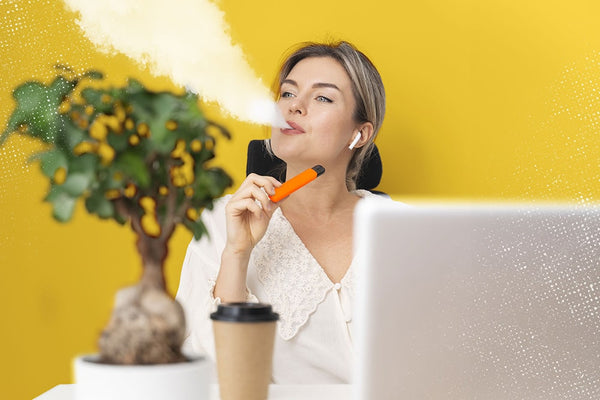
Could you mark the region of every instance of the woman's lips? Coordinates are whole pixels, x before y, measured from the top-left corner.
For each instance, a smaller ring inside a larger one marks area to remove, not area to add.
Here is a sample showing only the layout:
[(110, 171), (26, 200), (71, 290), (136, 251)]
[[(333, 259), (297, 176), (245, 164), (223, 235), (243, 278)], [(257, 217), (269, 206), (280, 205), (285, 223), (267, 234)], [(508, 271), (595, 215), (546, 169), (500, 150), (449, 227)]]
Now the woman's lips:
[(282, 133), (287, 134), (293, 135), (296, 134), (301, 134), (305, 133), (304, 129), (299, 125), (296, 123), (292, 121), (286, 121), (292, 128), (293, 129), (282, 128), (281, 131)]

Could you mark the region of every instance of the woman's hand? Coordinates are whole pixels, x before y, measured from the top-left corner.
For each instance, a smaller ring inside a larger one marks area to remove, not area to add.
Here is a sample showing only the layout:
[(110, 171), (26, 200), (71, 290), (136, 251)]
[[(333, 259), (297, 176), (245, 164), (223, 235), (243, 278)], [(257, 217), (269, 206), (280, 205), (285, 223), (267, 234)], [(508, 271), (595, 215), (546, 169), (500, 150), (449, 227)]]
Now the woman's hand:
[(227, 240), (221, 259), (221, 263), (214, 290), (214, 296), (220, 298), (224, 302), (235, 302), (246, 301), (247, 295), (247, 288), (246, 283), (248, 262), (252, 248), (261, 240), (265, 233), (272, 215), (278, 205), (270, 201), (269, 197), (281, 183), (269, 176), (261, 176), (254, 174), (250, 174), (231, 198), (225, 208), (226, 216)]
[(256, 244), (261, 240), (265, 233), (272, 215), (278, 206), (269, 199), (269, 195), (274, 195), (276, 187), (282, 186), (280, 182), (269, 176), (262, 176), (254, 174), (250, 174), (233, 195), (226, 207), (227, 242), (224, 251), (241, 256), (248, 256)]

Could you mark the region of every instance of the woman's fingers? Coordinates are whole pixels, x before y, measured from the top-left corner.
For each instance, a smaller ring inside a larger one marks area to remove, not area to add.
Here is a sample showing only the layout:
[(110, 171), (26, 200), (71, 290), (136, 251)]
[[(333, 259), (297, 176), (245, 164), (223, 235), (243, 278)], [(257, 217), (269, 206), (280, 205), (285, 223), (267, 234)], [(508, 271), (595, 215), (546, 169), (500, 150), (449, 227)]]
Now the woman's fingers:
[[(265, 216), (264, 212), (260, 206), (254, 201), (250, 199), (243, 199), (238, 202), (234, 205), (235, 211), (237, 217), (257, 219), (260, 220)], [(249, 223), (249, 228), (253, 223)]]
[(260, 187), (253, 186), (250, 190), (250, 192), (253, 198), (260, 204), (262, 209), (269, 211), (272, 209), (274, 203), (272, 203), (267, 194), (265, 189), (262, 187), (258, 188)]
[[(235, 199), (230, 200), (226, 207), (231, 216), (236, 217), (243, 217), (246, 213), (250, 213), (254, 218), (260, 219), (265, 216), (268, 220), (277, 206), (268, 199), (262, 201), (249, 197), (244, 198), (233, 200)], [(263, 190), (255, 189), (261, 192)], [(263, 192), (262, 196), (266, 196)]]
[(275, 179), (268, 176), (262, 176), (254, 174), (250, 174), (242, 184), (238, 190), (233, 196), (232, 200), (251, 198), (258, 201), (264, 209), (270, 211), (273, 207), (273, 203), (270, 201), (269, 196), (275, 193), (275, 188), (282, 184)]
[(270, 219), (278, 205), (274, 203), (269, 199), (269, 195), (274, 193), (276, 187), (282, 185), (277, 180), (271, 177), (261, 176), (254, 174), (250, 174), (231, 198), (226, 207), (228, 240), (228, 246), (245, 251), (252, 248), (264, 235)]
[(244, 251), (250, 250), (261, 238), (264, 234), (273, 211), (266, 210), (255, 200), (251, 198), (245, 198), (233, 201), (230, 201), (226, 207), (228, 216), (227, 223), (228, 246)]
[(238, 192), (253, 186), (262, 187), (268, 195), (273, 195), (275, 192), (275, 188), (281, 186), (281, 183), (274, 178), (269, 176), (263, 176), (255, 174), (249, 174), (248, 176), (242, 184)]

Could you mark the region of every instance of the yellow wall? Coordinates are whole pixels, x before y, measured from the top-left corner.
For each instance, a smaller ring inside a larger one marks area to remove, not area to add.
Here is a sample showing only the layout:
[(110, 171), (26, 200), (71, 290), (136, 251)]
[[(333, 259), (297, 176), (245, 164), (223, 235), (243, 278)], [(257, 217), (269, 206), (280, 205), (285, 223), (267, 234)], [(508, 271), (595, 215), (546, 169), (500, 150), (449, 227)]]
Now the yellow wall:
[[(384, 176), (380, 189), (399, 197), (460, 198), (564, 199), (587, 202), (600, 199), (598, 179), (598, 142), (600, 78), (600, 3), (595, 1), (521, 0), (469, 0), (405, 2), (348, 0), (341, 2), (306, 0), (301, 2), (220, 0), (235, 42), (242, 44), (251, 65), (269, 83), (284, 51), (297, 41), (345, 38), (364, 50), (381, 70), (388, 96), (388, 112), (379, 142), (384, 162)], [(70, 382), (70, 360), (78, 353), (95, 351), (95, 338), (108, 317), (114, 290), (135, 280), (140, 270), (131, 233), (125, 228), (87, 216), (80, 206), (71, 224), (62, 226), (52, 220), (49, 206), (41, 202), (47, 186), (36, 165), (26, 165), (25, 160), (37, 146), (15, 136), (0, 150), (0, 302), (2, 309), (0, 336), (0, 398), (30, 398), (58, 384)], [(13, 106), (9, 91), (28, 78), (48, 79), (57, 60), (81, 69), (93, 67), (105, 71), (110, 82), (121, 83), (131, 75), (156, 88), (169, 88), (169, 81), (154, 78), (124, 57), (99, 54), (79, 33), (71, 15), (64, 11), (59, 0), (1, 0), (0, 5), (0, 120), (3, 125)], [(264, 129), (223, 118), (213, 106), (209, 113), (227, 125), (235, 135), (232, 143), (218, 142), (218, 160), (239, 182), (244, 174), (246, 141), (265, 135)], [(191, 234), (179, 229), (172, 243), (166, 271), (171, 292), (177, 290), (179, 269)]]

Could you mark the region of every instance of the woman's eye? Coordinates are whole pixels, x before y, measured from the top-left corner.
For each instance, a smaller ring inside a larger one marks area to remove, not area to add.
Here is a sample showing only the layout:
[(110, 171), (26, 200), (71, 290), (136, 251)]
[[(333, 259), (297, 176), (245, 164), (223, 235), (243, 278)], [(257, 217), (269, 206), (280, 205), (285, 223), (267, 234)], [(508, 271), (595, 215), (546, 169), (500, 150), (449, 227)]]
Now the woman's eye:
[(290, 92), (285, 91), (287, 92), (282, 92), (280, 97), (283, 98), (288, 98), (293, 96), (294, 95)]
[(324, 96), (320, 96), (316, 97), (316, 100), (321, 102), (325, 102), (332, 103), (332, 100)]

